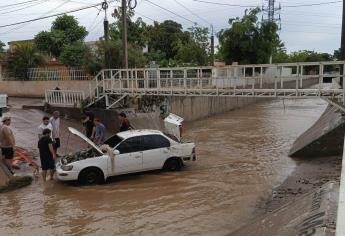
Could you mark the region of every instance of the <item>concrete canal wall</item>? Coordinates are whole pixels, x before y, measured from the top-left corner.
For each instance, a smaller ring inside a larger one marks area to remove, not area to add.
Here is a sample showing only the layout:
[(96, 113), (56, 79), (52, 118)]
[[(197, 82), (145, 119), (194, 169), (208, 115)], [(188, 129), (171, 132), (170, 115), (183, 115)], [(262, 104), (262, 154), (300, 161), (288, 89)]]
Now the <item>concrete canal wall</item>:
[(294, 143), (290, 151), (289, 155), (293, 157), (308, 157), (327, 156), (338, 155), (342, 154), (343, 150), (345, 127), (345, 121), (341, 113), (338, 109), (330, 105), (329, 105), (325, 111), (314, 125), (312, 126), (299, 137)]
[(219, 114), (243, 107), (261, 100), (261, 99), (246, 97), (239, 98), (233, 97), (172, 97), (168, 99), (169, 111), (182, 117), (188, 122), (200, 119), (217, 114)]

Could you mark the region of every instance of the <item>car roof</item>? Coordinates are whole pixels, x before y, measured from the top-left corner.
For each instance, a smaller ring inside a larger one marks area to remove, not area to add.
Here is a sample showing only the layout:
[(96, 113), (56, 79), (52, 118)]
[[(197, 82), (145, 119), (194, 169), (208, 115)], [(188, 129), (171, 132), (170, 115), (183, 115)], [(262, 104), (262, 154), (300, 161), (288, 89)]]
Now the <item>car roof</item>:
[(117, 137), (118, 136), (123, 139), (125, 139), (137, 136), (150, 135), (162, 135), (163, 133), (161, 131), (157, 130), (143, 129), (139, 129), (141, 130), (130, 130), (122, 132), (117, 133)]

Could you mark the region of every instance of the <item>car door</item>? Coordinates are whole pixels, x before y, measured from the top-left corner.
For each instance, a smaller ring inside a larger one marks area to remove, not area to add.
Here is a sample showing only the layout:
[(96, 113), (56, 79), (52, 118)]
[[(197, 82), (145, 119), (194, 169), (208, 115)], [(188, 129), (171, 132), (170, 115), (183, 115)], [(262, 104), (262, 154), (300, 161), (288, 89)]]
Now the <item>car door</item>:
[[(123, 141), (118, 145), (114, 148), (120, 152), (120, 154), (115, 156), (115, 175), (120, 174), (136, 172), (141, 171), (143, 166), (143, 156), (141, 138), (139, 137), (133, 137), (127, 139)], [(111, 164), (108, 168), (112, 168)]]
[(163, 166), (165, 161), (170, 157), (170, 143), (168, 139), (161, 135), (144, 135), (146, 136), (142, 136), (142, 141), (144, 150), (143, 153), (143, 170), (159, 169)]

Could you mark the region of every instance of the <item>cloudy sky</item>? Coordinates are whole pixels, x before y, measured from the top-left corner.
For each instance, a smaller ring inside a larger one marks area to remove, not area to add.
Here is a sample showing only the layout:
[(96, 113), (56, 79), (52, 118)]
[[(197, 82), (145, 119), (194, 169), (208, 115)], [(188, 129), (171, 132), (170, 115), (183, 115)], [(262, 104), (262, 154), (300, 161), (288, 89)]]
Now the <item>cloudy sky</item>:
[[(293, 51), (305, 49), (331, 53), (339, 47), (341, 34), (342, 1), (332, 0), (276, 0), (276, 6), (281, 5), (281, 27), (280, 35), (288, 51)], [(161, 22), (167, 19), (171, 19), (180, 23), (187, 29), (195, 22), (199, 25), (207, 27), (212, 23), (216, 32), (223, 28), (229, 27), (227, 23), (229, 18), (239, 17), (243, 16), (245, 10), (245, 6), (258, 6), (267, 5), (267, 0), (137, 0), (138, 4), (136, 8), (136, 17), (142, 17), (144, 21), (151, 25), (154, 20)], [(1, 26), (31, 19), (48, 16), (53, 14), (81, 8), (101, 2), (101, 0), (0, 0), (0, 40), (6, 43), (10, 41), (28, 39), (33, 38), (35, 34), (42, 30), (49, 30), (51, 23), (55, 18), (51, 18), (25, 24), (1, 28)], [(104, 14), (95, 7), (81, 11), (72, 13), (89, 32), (87, 40), (96, 40), (102, 35)], [(112, 10), (121, 3), (114, 1), (110, 5), (110, 10)], [(114, 21), (109, 14), (108, 19), (112, 22)], [(20, 4), (27, 1), (30, 1), (25, 4)], [(158, 5), (166, 9), (166, 10), (158, 7)], [(312, 6), (306, 5), (316, 4)]]

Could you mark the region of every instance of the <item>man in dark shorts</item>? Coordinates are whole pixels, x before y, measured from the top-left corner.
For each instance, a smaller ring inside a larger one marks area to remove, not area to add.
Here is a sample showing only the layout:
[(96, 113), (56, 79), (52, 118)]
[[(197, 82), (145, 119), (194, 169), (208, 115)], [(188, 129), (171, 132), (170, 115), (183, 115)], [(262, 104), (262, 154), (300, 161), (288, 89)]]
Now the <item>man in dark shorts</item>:
[(87, 111), (83, 114), (85, 115), (82, 119), (82, 121), (84, 128), (85, 135), (91, 140), (94, 135), (94, 116), (92, 112), (88, 111)]
[(49, 129), (44, 129), (41, 137), (38, 143), (38, 145), (40, 156), (42, 171), (42, 175), (44, 183), (46, 180), (46, 176), (48, 169), (50, 172), (50, 180), (53, 180), (53, 178), (55, 171), (55, 162), (56, 156), (52, 140), (50, 136), (51, 134), (51, 130)]
[(11, 118), (9, 117), (4, 117), (2, 121), (3, 121), (3, 125), (1, 126), (0, 135), (0, 143), (2, 154), (5, 159), (5, 163), (9, 170), (14, 174), (13, 170), (12, 165), (14, 155), (15, 139), (12, 131), (10, 127), (9, 127), (11, 123)]

